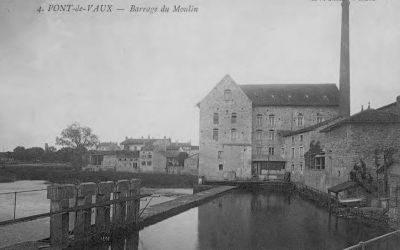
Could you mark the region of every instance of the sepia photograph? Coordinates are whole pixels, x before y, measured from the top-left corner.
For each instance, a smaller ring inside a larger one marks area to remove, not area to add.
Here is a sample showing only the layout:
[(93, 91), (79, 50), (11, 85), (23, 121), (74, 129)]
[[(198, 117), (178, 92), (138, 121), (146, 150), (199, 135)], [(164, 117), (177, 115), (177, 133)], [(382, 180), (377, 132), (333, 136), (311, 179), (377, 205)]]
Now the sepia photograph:
[(0, 250), (81, 250), (378, 250), (399, 250), (400, 243), (400, 0), (140, 0), (0, 0)]

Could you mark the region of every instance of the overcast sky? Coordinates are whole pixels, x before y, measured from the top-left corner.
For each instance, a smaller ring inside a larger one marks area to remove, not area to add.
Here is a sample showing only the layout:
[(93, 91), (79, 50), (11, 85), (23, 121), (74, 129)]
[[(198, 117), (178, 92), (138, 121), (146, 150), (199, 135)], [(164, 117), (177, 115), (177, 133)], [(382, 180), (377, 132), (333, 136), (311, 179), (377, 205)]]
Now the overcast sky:
[[(18, 145), (43, 147), (45, 142), (54, 145), (56, 136), (68, 125), (76, 121), (92, 128), (102, 141), (121, 142), (126, 136), (133, 137), (147, 136), (158, 137), (166, 136), (176, 140), (198, 143), (198, 110), (196, 105), (228, 72), (238, 84), (293, 83), (338, 83), (339, 75), (340, 28), (341, 11), (340, 2), (301, 0), (196, 0), (161, 0), (101, 1), (114, 4), (117, 8), (129, 8), (130, 4), (142, 6), (155, 6), (180, 4), (185, 5), (191, 4), (199, 8), (199, 13), (137, 14), (122, 11), (105, 14), (67, 13), (35, 13), (39, 6), (48, 7), (47, 1), (0, 0), (0, 150), (11, 150)], [(358, 112), (362, 104), (366, 106), (369, 100), (374, 108), (394, 102), (400, 90), (400, 0), (377, 0), (373, 2), (352, 1), (350, 6), (351, 92), (351, 112)], [(83, 1), (57, 1), (61, 3), (83, 3)]]

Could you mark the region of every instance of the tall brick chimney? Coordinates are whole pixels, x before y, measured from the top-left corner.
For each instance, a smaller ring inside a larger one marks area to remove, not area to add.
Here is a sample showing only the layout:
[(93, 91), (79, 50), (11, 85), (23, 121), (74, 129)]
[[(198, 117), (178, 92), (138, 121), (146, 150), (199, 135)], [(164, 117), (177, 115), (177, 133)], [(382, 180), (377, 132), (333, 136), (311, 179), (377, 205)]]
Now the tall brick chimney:
[(350, 116), (350, 63), (349, 40), (349, 7), (350, 3), (349, 0), (342, 0), (342, 13), (341, 34), (341, 38), (340, 61), (340, 68), (339, 91), (339, 95), (340, 115), (345, 116)]

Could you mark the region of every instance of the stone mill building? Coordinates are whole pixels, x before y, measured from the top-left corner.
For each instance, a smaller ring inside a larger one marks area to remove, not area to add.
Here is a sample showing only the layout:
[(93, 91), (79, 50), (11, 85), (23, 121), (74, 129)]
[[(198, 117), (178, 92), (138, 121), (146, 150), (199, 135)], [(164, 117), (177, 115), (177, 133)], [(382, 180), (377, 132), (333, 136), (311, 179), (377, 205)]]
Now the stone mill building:
[[(199, 153), (199, 175), (209, 180), (236, 180), (275, 178), (286, 172), (291, 172), (294, 179), (324, 191), (329, 187), (345, 181), (357, 158), (367, 156), (366, 160), (371, 163), (370, 151), (377, 147), (396, 146), (398, 141), (392, 139), (400, 137), (400, 122), (399, 101), (376, 110), (369, 109), (357, 114), (350, 116), (350, 62), (349, 39), (349, 0), (343, 0), (342, 8), (339, 89), (335, 83), (277, 84), (244, 85), (236, 83), (228, 74), (197, 104), (200, 110)], [(342, 152), (350, 147), (355, 149), (350, 153)], [(307, 158), (316, 147), (318, 152)], [(357, 140), (356, 136), (363, 138), (362, 144)], [(369, 149), (365, 152), (366, 144)], [(378, 136), (380, 140), (376, 146)], [(366, 134), (361, 133), (366, 129)]]

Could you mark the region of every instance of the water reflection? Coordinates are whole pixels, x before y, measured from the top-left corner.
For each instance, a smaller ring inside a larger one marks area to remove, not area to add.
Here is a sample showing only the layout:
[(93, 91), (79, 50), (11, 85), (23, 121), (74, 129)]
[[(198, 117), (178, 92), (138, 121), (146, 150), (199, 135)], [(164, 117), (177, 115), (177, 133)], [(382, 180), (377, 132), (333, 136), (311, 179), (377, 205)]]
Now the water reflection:
[(251, 192), (238, 190), (220, 197), (198, 207), (192, 209), (137, 232), (130, 234), (127, 238), (116, 240), (91, 249), (171, 249), (286, 249), (341, 249), (382, 234), (388, 232), (388, 228), (376, 228), (351, 220), (346, 220), (329, 217), (328, 211), (316, 207), (312, 204), (298, 197), (283, 193), (272, 193), (268, 191), (255, 191)]
[(199, 240), (199, 249), (307, 249), (341, 249), (359, 242), (384, 233), (389, 230), (385, 228), (372, 228), (355, 221), (343, 220), (332, 217), (335, 224), (329, 223), (329, 214), (324, 210), (316, 207), (312, 204), (297, 197), (282, 193), (272, 193), (263, 191), (247, 192), (239, 191), (220, 198), (214, 201), (199, 207)]

